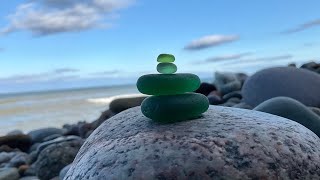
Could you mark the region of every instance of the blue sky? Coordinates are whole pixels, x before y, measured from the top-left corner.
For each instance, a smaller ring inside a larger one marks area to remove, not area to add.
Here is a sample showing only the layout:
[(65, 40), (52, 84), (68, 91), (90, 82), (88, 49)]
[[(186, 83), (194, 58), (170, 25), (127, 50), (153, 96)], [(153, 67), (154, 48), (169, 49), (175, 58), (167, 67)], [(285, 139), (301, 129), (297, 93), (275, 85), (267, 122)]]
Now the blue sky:
[(277, 65), (285, 65), (293, 61), (298, 64), (312, 60), (319, 60), (320, 34), (320, 0), (303, 1), (293, 0), (274, 0), (262, 1), (250, 0), (246, 1), (226, 0), (221, 1), (203, 0), (178, 1), (166, 0), (157, 1), (145, 0), (33, 0), (26, 1), (18, 0), (0, 2), (0, 93), (86, 86), (96, 86), (112, 84), (133, 83), (139, 75), (147, 73), (155, 73), (157, 55), (161, 53), (171, 53), (175, 55), (178, 72), (192, 72), (202, 76), (209, 76), (215, 71), (240, 71), (250, 73), (262, 68)]

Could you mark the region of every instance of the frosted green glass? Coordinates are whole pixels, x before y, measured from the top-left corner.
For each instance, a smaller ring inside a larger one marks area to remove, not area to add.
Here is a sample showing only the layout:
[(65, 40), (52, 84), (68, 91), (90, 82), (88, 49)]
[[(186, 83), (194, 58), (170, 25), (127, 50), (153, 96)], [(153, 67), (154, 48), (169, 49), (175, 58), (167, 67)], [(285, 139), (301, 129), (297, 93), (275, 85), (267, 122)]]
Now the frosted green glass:
[(171, 63), (175, 61), (175, 57), (173, 55), (169, 54), (160, 54), (157, 59), (158, 62), (161, 62), (166, 63), (164, 62), (170, 63), (171, 61)]
[(144, 75), (139, 78), (137, 82), (137, 87), (140, 92), (144, 94), (153, 95), (171, 95), (194, 91), (199, 88), (201, 82), (200, 81), (199, 77), (193, 74), (185, 73), (178, 73), (176, 74), (152, 74)]
[(172, 74), (176, 72), (177, 70), (177, 66), (175, 64), (171, 63), (159, 63), (157, 66), (157, 70), (159, 73), (166, 74)]
[(165, 123), (169, 123), (181, 121), (190, 119), (197, 118), (209, 108), (209, 102), (206, 96), (201, 94), (193, 93), (186, 93), (177, 95), (153, 96), (147, 98), (142, 102), (141, 109), (142, 113), (147, 117), (155, 121)]

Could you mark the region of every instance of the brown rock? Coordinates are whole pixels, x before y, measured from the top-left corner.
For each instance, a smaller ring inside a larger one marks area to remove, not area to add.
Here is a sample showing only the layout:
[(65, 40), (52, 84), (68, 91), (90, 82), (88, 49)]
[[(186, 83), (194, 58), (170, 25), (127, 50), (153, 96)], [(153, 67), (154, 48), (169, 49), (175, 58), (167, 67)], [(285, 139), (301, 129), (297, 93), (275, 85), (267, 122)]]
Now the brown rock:
[(9, 135), (0, 137), (0, 146), (6, 145), (12, 148), (18, 148), (22, 151), (26, 152), (30, 147), (32, 143), (31, 144), (31, 140), (30, 136), (22, 134), (18, 134), (20, 135)]

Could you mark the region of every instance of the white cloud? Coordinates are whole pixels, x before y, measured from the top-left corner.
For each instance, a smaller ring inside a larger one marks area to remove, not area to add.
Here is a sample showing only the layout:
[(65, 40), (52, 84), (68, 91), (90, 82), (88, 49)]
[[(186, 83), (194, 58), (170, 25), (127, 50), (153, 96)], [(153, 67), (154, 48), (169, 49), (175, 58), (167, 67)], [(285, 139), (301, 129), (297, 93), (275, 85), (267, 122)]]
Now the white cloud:
[(108, 27), (112, 26), (112, 22), (107, 22), (104, 20), (108, 17), (113, 17), (117, 10), (127, 7), (132, 4), (133, 0), (76, 0), (36, 0), (23, 4), (17, 7), (16, 12), (8, 16), (10, 22), (8, 26), (4, 27), (1, 31), (4, 35), (12, 32), (25, 30), (33, 33), (31, 34), (39, 36), (65, 32), (77, 32), (99, 27)]
[(316, 20), (311, 21), (300, 25), (291, 29), (287, 30), (281, 33), (286, 34), (290, 34), (295, 33), (306, 30), (312, 28), (317, 27), (315, 26), (320, 26), (320, 19), (316, 19)]
[(235, 41), (239, 39), (239, 36), (235, 35), (208, 35), (195, 40), (194, 40), (184, 47), (185, 50), (198, 50), (207, 48), (220, 45), (227, 43), (229, 43)]

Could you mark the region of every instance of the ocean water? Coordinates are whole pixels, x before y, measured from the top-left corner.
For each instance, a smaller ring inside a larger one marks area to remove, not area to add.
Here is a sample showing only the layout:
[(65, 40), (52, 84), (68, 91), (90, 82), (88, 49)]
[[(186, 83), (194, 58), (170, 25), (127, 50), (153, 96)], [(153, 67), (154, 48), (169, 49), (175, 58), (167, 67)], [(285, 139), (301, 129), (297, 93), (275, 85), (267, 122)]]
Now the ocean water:
[(99, 117), (101, 113), (109, 107), (109, 103), (114, 99), (120, 96), (130, 96), (140, 94), (134, 85), (128, 85), (124, 86), (104, 87), (95, 88), (77, 89), (55, 91), (39, 92), (5, 95), (0, 95), (0, 135), (3, 135), (10, 131), (17, 129), (23, 130), (25, 132), (39, 128), (46, 127), (62, 127), (63, 124), (70, 124), (82, 121), (92, 122)]

